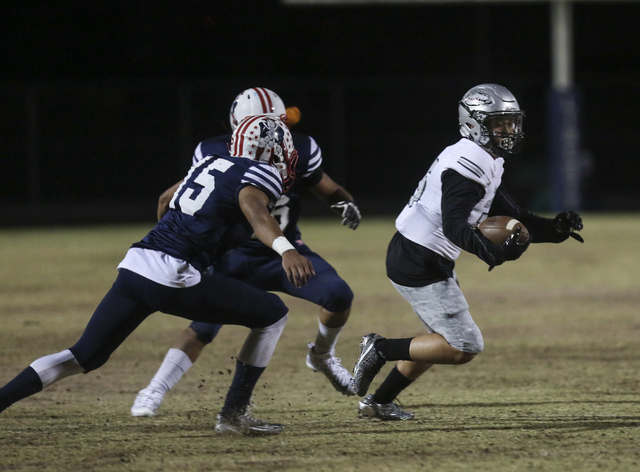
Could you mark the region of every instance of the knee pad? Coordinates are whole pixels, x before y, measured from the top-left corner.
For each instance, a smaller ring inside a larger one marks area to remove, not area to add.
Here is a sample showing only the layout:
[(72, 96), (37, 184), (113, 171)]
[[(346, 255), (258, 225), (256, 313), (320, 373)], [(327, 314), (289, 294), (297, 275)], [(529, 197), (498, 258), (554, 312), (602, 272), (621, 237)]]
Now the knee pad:
[(39, 376), (44, 388), (45, 388), (66, 377), (80, 373), (84, 371), (70, 350), (66, 350), (61, 352), (39, 358), (30, 365)]

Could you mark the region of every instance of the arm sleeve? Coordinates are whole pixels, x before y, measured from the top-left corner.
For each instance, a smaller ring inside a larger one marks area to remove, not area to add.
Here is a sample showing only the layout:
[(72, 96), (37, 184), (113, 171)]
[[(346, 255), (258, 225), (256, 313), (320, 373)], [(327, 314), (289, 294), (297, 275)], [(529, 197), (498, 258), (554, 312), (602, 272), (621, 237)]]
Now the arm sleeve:
[(489, 265), (494, 266), (501, 264), (505, 261), (504, 251), (502, 247), (491, 242), (478, 230), (474, 230), (467, 222), (473, 208), (483, 197), (485, 190), (483, 186), (459, 174), (453, 170), (449, 169), (442, 173), (442, 197), (441, 206), (444, 235), (453, 243), (462, 249), (475, 255)]
[(490, 210), (490, 216), (499, 215), (510, 216), (517, 219), (524, 224), (531, 236), (531, 243), (542, 243), (547, 242), (558, 243), (562, 242), (568, 238), (567, 234), (560, 233), (556, 228), (553, 219), (549, 218), (545, 218), (523, 209), (510, 197), (502, 184), (498, 189)]

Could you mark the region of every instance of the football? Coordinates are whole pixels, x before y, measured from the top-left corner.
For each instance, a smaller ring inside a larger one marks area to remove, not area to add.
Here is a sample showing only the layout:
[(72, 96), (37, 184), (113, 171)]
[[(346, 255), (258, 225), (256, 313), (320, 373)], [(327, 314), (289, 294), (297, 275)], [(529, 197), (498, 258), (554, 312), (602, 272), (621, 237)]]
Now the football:
[(503, 244), (511, 235), (515, 231), (517, 227), (521, 227), (521, 232), (517, 242), (522, 243), (526, 242), (529, 238), (529, 233), (525, 226), (516, 219), (506, 216), (494, 216), (486, 219), (478, 225), (478, 228), (486, 238), (496, 244)]

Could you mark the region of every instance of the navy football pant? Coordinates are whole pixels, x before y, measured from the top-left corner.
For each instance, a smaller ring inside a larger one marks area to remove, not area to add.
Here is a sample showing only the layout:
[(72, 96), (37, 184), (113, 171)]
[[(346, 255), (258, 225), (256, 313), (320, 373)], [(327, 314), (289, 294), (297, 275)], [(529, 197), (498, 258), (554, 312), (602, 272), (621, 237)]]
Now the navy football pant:
[[(316, 275), (312, 277), (304, 287), (297, 288), (289, 282), (282, 266), (282, 258), (271, 249), (265, 246), (244, 246), (236, 249), (225, 255), (214, 267), (214, 273), (240, 280), (260, 290), (286, 293), (294, 297), (307, 300), (322, 307), (330, 312), (341, 312), (350, 308), (354, 296), (348, 284), (340, 277), (335, 269), (319, 255), (303, 244), (296, 244), (296, 250), (311, 261)], [(189, 326), (197, 333), (198, 340), (208, 345), (215, 337), (222, 325), (218, 324), (195, 322)]]
[(76, 359), (86, 373), (103, 365), (122, 342), (151, 314), (157, 311), (204, 323), (241, 325), (250, 328), (262, 328), (271, 325), (287, 315), (288, 309), (279, 297), (250, 286), (240, 281), (216, 274), (203, 275), (201, 283), (187, 288), (172, 288), (156, 283), (126, 269), (121, 269), (112, 287), (95, 311), (79, 341), (70, 349)]

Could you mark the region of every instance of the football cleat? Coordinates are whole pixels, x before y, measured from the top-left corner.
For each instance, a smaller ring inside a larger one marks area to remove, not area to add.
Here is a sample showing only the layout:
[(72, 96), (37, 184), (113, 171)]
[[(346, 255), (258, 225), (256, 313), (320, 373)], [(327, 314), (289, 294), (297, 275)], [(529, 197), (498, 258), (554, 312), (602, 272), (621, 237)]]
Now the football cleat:
[(281, 433), (284, 429), (284, 425), (275, 423), (267, 423), (256, 418), (247, 413), (239, 413), (227, 415), (218, 414), (215, 429), (216, 433), (234, 435), (234, 434), (251, 435), (273, 435)]
[(336, 357), (330, 353), (323, 354), (319, 355), (315, 353), (314, 343), (309, 343), (308, 347), (310, 348), (306, 358), (306, 363), (308, 367), (316, 372), (320, 372), (327, 377), (335, 389), (345, 395), (350, 396), (356, 395), (353, 387), (353, 378), (347, 369), (341, 363), (341, 359)]
[(131, 409), (132, 416), (137, 417), (151, 417), (156, 416), (158, 410), (164, 399), (164, 395), (162, 392), (148, 388), (139, 391), (139, 392)]
[(363, 417), (376, 418), (383, 420), (409, 420), (414, 418), (414, 413), (403, 410), (393, 402), (385, 404), (381, 404), (373, 402), (373, 395), (369, 394), (359, 402), (359, 415)]
[(362, 343), (360, 343), (361, 353), (354, 367), (353, 384), (354, 389), (357, 395), (362, 397), (365, 396), (373, 379), (379, 372), (382, 367), (386, 363), (386, 359), (375, 349), (375, 342), (386, 338), (374, 333), (372, 333), (363, 337)]

